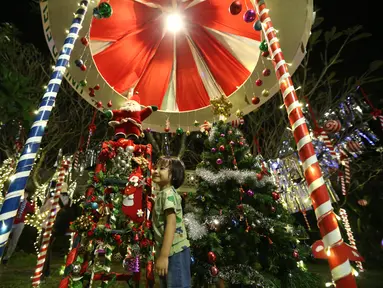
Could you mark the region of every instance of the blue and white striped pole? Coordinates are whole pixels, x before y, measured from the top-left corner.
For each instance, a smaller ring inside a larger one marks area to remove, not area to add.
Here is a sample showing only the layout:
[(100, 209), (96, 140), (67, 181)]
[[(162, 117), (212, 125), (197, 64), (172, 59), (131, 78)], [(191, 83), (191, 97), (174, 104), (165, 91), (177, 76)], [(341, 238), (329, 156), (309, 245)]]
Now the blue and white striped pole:
[(44, 131), (51, 113), (52, 108), (54, 107), (56, 96), (59, 90), (66, 68), (69, 63), (71, 53), (74, 47), (74, 44), (79, 34), (80, 29), (88, 7), (89, 1), (84, 0), (80, 2), (80, 6), (77, 10), (68, 34), (65, 40), (49, 82), (43, 97), (33, 124), (30, 131), (21, 155), (18, 161), (14, 180), (11, 183), (0, 213), (0, 258), (1, 260), (13, 224), (14, 218), (17, 213), (21, 197), (23, 193), (34, 163), (35, 158), (40, 146)]

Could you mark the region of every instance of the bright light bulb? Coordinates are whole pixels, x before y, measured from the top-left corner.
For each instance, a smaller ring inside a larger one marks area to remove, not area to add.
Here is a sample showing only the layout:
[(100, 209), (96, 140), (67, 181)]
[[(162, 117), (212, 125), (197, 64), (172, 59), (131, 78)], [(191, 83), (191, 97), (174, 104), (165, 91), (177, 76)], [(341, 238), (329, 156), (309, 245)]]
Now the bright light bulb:
[(182, 29), (184, 25), (183, 21), (180, 15), (176, 13), (174, 13), (168, 15), (166, 21), (167, 30), (175, 33)]

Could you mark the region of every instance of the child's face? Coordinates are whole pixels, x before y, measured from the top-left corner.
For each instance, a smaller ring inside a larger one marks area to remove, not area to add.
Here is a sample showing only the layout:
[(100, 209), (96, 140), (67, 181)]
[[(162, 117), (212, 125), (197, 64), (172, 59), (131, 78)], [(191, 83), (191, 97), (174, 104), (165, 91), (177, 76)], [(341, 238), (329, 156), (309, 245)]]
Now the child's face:
[(156, 163), (158, 164), (154, 167), (152, 175), (152, 181), (161, 187), (164, 187), (170, 184), (171, 180), (171, 178), (170, 165), (167, 163)]

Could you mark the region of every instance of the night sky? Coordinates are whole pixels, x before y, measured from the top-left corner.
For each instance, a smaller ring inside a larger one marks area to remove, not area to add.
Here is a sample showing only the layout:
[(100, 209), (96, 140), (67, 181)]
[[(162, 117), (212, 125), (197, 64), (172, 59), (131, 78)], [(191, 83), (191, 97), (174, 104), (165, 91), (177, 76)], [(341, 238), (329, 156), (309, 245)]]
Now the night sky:
[[(325, 31), (336, 25), (338, 31), (356, 25), (362, 25), (364, 28), (364, 32), (372, 33), (373, 36), (365, 40), (359, 41), (354, 43), (347, 48), (344, 55), (344, 63), (338, 66), (338, 74), (346, 76), (355, 76), (359, 75), (365, 71), (372, 60), (383, 59), (383, 40), (378, 36), (383, 34), (380, 32), (382, 14), (376, 3), (381, 1), (373, 0), (358, 1), (354, 0), (335, 0), (331, 1), (327, 0), (314, 0), (315, 8), (319, 17), (324, 17), (325, 20), (321, 26)], [(44, 53), (49, 53), (42, 30), (41, 18), (39, 12), (38, 6), (31, 4), (31, 0), (21, 0), (17, 1), (7, 1), (8, 11), (0, 14), (1, 22), (7, 22), (14, 23), (22, 32), (24, 41), (33, 43)], [(375, 87), (370, 87), (376, 92), (380, 85), (375, 85)], [(278, 27), (280, 31), (284, 27)], [(315, 51), (319, 52), (320, 47)], [(316, 67), (311, 67), (315, 70)], [(383, 76), (382, 70), (380, 73)]]

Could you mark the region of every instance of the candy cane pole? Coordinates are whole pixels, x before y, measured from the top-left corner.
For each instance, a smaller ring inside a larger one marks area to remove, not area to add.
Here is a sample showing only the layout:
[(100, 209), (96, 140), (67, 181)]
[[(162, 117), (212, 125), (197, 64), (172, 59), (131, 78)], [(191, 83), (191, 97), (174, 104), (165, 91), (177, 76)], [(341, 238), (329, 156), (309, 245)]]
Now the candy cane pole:
[(50, 211), (47, 227), (44, 232), (42, 242), (40, 249), (40, 253), (38, 255), (37, 264), (35, 270), (34, 276), (32, 278), (32, 286), (36, 287), (40, 285), (40, 281), (44, 265), (46, 258), (47, 251), (49, 247), (52, 233), (53, 226), (55, 221), (59, 206), (59, 200), (62, 187), (68, 167), (69, 167), (69, 161), (63, 160), (59, 171), (59, 175), (57, 181), (52, 207)]
[(331, 203), (329, 195), (320, 168), (303, 114), (301, 110), (297, 95), (286, 63), (274, 28), (273, 27), (270, 16), (266, 7), (264, 0), (255, 0), (256, 8), (261, 22), (265, 37), (269, 45), (269, 51), (275, 67), (276, 76), (277, 76), (287, 112), (297, 146), (298, 153), (303, 164), (304, 174), (309, 187), (310, 196), (314, 207), (323, 242), (327, 250), (329, 264), (331, 269), (332, 277), (338, 288), (352, 288), (357, 287), (355, 280), (352, 274), (352, 269), (348, 257), (342, 253), (340, 245), (343, 241)]
[(2, 257), (12, 226), (15, 217), (18, 209), (19, 203), (35, 160), (35, 158), (40, 146), (43, 134), (53, 107), (54, 107), (56, 96), (60, 86), (73, 49), (75, 41), (77, 37), (87, 10), (89, 0), (83, 0), (75, 14), (73, 21), (59, 56), (56, 62), (56, 65), (52, 74), (45, 93), (43, 97), (33, 124), (30, 131), (21, 155), (18, 162), (16, 170), (15, 178), (11, 183), (0, 213), (0, 258)]

